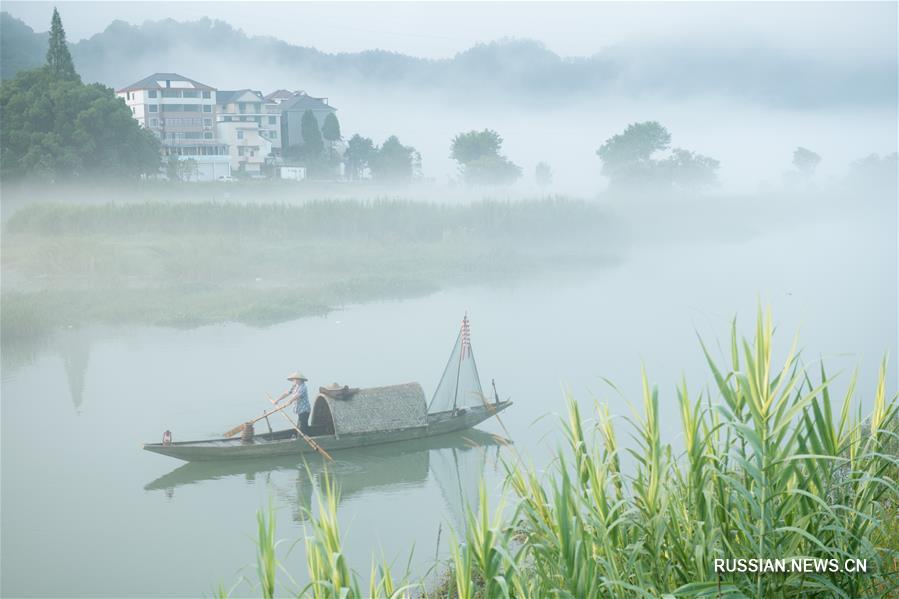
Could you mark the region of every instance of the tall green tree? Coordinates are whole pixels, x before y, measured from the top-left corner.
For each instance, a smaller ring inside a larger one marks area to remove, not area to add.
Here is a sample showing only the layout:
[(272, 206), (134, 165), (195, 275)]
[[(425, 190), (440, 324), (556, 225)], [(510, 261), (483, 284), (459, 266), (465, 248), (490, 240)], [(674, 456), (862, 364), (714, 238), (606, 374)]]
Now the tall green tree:
[(323, 140), (317, 119), (311, 110), (306, 110), (303, 114), (301, 121), (301, 134), (303, 141), (304, 153), (307, 158), (312, 159), (320, 157), (324, 148)]
[(347, 143), (347, 148), (344, 154), (344, 159), (347, 177), (352, 180), (360, 179), (365, 168), (367, 168), (372, 157), (376, 151), (372, 140), (356, 134), (351, 137)]
[(161, 163), (159, 142), (150, 131), (141, 128), (122, 99), (117, 97), (112, 89), (99, 84), (84, 85), (75, 70), (65, 43), (65, 35), (58, 12), (54, 10), (47, 55), (47, 65), (35, 69), (19, 71), (14, 79), (3, 81), (0, 87), (0, 174), (3, 179), (30, 178), (54, 181), (62, 179), (89, 177), (133, 177), (158, 173)]
[(301, 129), (302, 145), (298, 148), (292, 148), (292, 154), (302, 160), (306, 167), (308, 177), (320, 179), (327, 176), (329, 168), (329, 157), (324, 154), (324, 143), (317, 119), (311, 110), (306, 110), (301, 119)]
[(321, 134), (324, 139), (330, 142), (335, 142), (341, 140), (341, 132), (339, 122), (336, 116), (332, 111), (326, 116), (321, 128)]
[(602, 161), (602, 174), (610, 179), (613, 186), (624, 187), (644, 186), (658, 182), (661, 172), (654, 158), (655, 153), (667, 150), (670, 146), (671, 136), (667, 129), (655, 121), (629, 124), (625, 131), (615, 135), (604, 142), (596, 152)]
[(503, 139), (495, 130), (485, 129), (481, 131), (474, 130), (456, 135), (451, 144), (451, 157), (459, 163), (461, 175), (464, 181), (469, 184), (483, 184), (494, 185), (511, 183), (521, 177), (522, 169), (500, 153)]
[(371, 157), (369, 163), (373, 178), (380, 181), (393, 182), (409, 181), (413, 176), (417, 152), (413, 147), (403, 145), (396, 136), (390, 136)]
[(339, 168), (340, 161), (339, 156), (336, 155), (334, 147), (335, 143), (341, 139), (341, 135), (340, 126), (337, 118), (333, 112), (329, 112), (326, 116), (321, 128), (321, 133), (328, 146), (327, 157), (327, 167), (333, 176)]
[(473, 131), (457, 134), (452, 141), (451, 150), (451, 157), (463, 166), (480, 158), (498, 155), (504, 140), (495, 130), (485, 129), (481, 131)]
[(666, 128), (656, 121), (629, 124), (624, 131), (606, 140), (596, 152), (602, 162), (602, 174), (609, 178), (612, 189), (657, 189), (676, 188), (694, 191), (717, 183), (717, 170), (721, 164), (716, 160), (681, 148), (671, 149), (671, 135)]
[(54, 7), (51, 23), (49, 39), (49, 45), (46, 56), (47, 60), (47, 64), (52, 74), (57, 78), (80, 79), (75, 70), (74, 64), (69, 51), (67, 47), (65, 33), (61, 19), (56, 8)]

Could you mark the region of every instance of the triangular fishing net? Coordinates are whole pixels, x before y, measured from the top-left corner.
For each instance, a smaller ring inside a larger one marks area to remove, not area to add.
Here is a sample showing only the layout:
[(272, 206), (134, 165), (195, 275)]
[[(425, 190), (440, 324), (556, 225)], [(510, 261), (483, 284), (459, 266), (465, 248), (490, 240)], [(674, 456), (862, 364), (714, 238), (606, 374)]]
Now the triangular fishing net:
[(428, 408), (430, 413), (449, 411), (459, 408), (478, 406), (483, 405), (483, 394), (471, 345), (469, 321), (466, 315), (462, 322), (462, 326), (439, 383)]

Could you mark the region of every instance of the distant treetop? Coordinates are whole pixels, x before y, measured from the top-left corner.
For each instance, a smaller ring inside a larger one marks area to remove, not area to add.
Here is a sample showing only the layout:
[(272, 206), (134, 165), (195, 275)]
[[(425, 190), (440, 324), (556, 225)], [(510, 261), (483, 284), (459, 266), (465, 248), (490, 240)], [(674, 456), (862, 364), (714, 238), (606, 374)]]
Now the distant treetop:
[(75, 71), (74, 64), (66, 43), (65, 33), (60, 16), (56, 8), (54, 8), (52, 17), (49, 41), (49, 45), (46, 56), (47, 64), (54, 76), (61, 78), (81, 79)]

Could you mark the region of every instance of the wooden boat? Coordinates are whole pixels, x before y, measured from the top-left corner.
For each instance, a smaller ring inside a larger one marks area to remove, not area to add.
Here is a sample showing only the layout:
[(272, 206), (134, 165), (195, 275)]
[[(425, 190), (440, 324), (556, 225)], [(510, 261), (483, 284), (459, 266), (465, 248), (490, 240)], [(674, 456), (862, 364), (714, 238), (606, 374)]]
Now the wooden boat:
[(288, 509), (293, 520), (299, 523), (307, 521), (315, 503), (315, 490), (330, 482), (340, 489), (337, 499), (340, 503), (372, 493), (405, 494), (414, 489), (420, 489), (435, 481), (443, 501), (446, 519), (460, 536), (464, 534), (466, 522), (466, 506), (476, 505), (481, 476), (489, 460), (496, 465), (501, 447), (508, 441), (477, 429), (473, 429), (423, 439), (343, 450), (335, 453), (333, 462), (308, 454), (275, 457), (268, 459), (232, 461), (210, 461), (182, 463), (178, 467), (144, 486), (145, 491), (161, 492), (170, 499), (177, 497), (181, 487), (189, 487), (195, 484), (213, 484), (225, 493), (237, 485), (260, 485), (276, 496), (280, 505)]
[[(507, 400), (478, 407), (460, 408), (455, 411), (426, 414), (422, 411), (420, 419), (400, 414), (385, 401), (376, 413), (383, 417), (367, 421), (373, 426), (360, 427), (344, 418), (347, 412), (355, 411), (359, 396), (371, 391), (387, 397), (395, 393), (397, 398), (416, 389), (420, 393), (424, 410), (424, 396), (418, 383), (410, 384), (361, 390), (350, 400), (330, 400), (321, 395), (316, 400), (311, 419), (311, 438), (326, 451), (382, 444), (436, 436), (471, 428), (510, 406), (512, 402)], [(296, 438), (296, 431), (291, 428), (270, 433), (257, 433), (251, 442), (245, 442), (239, 437), (168, 443), (149, 443), (142, 446), (145, 450), (187, 461), (237, 460), (315, 452), (303, 438)], [(329, 417), (323, 415), (322, 402), (347, 401), (346, 407), (329, 415), (331, 422), (321, 423)], [(379, 426), (386, 420), (391, 416), (389, 426)]]
[[(415, 383), (360, 389), (349, 395), (336, 397), (323, 391), (313, 400), (310, 418), (310, 438), (326, 452), (337, 450), (432, 437), (471, 428), (509, 407), (512, 401), (500, 401), (494, 392), (494, 401), (488, 401), (482, 391), (469, 338), (469, 324), (466, 316), (441, 380), (430, 403), (426, 402), (423, 387)], [(145, 450), (187, 461), (239, 460), (308, 453), (315, 451), (309, 442), (297, 436), (293, 428), (266, 433), (259, 433), (250, 438), (222, 438), (182, 442), (150, 443), (143, 446)]]
[(144, 491), (163, 491), (170, 494), (180, 487), (234, 478), (249, 480), (279, 478), (306, 482), (325, 473), (340, 485), (342, 500), (373, 489), (387, 489), (424, 485), (431, 467), (431, 454), (443, 451), (457, 451), (464, 454), (475, 449), (497, 449), (507, 441), (476, 428), (422, 439), (342, 450), (335, 455), (336, 462), (332, 463), (316, 455), (304, 454), (279, 456), (268, 459), (229, 461), (198, 461), (180, 464), (171, 471), (144, 485)]

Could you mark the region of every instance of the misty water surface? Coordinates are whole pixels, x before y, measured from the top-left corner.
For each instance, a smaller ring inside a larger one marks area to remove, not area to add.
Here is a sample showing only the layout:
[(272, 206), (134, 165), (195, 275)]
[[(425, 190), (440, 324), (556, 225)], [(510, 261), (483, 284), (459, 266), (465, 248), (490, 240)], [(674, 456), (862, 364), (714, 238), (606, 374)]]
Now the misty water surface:
[[(3, 594), (11, 596), (202, 596), (220, 582), (230, 587), (242, 573), (254, 579), (254, 512), (272, 503), (277, 510), (278, 537), (293, 540), (303, 537), (302, 511), (321, 476), (321, 463), (311, 463), (312, 481), (295, 459), (247, 465), (179, 469), (180, 462), (141, 451), (140, 442), (158, 441), (167, 427), (177, 440), (214, 436), (266, 408), (265, 394), (283, 391), (286, 374), (300, 367), (315, 387), (335, 380), (361, 387), (419, 380), (428, 394), (434, 390), (464, 311), (471, 313), (473, 342), (485, 388), (494, 377), (500, 394), (516, 402), (502, 417), (518, 451), (543, 468), (560, 441), (554, 415), (563, 410), (566, 389), (589, 411), (595, 398), (608, 401), (617, 417), (631, 416), (628, 401), (638, 402), (640, 367), (659, 385), (668, 438), (678, 437), (674, 385), (685, 375), (694, 393), (709, 383), (696, 335), (724, 343), (734, 314), (748, 334), (759, 300), (773, 308), (780, 352), (785, 352), (794, 333), (801, 328), (801, 347), (808, 363), (823, 355), (832, 371), (860, 366), (859, 394), (869, 402), (879, 361), (885, 351), (897, 352), (895, 208), (856, 208), (830, 216), (782, 221), (772, 209), (770, 222), (731, 239), (706, 229), (700, 217), (686, 240), (663, 243), (664, 227), (636, 232), (628, 256), (616, 266), (561, 276), (539, 275), (514, 285), (451, 289), (421, 299), (373, 303), (265, 328), (229, 324), (186, 330), (140, 327), (67, 329), (38, 346), (3, 346), (2, 410)], [(469, 494), (481, 469), (494, 499), (498, 497), (502, 468), (498, 460), (512, 454), (493, 445), (470, 451), (458, 437), (335, 455), (336, 479), (345, 489), (340, 511), (347, 552), (358, 571), (367, 573), (373, 553), (402, 567), (414, 546), (414, 570), (422, 574), (433, 562), (439, 527), (446, 547), (448, 525), (459, 520), (458, 503), (445, 480), (456, 473)], [(302, 543), (283, 561), (300, 582), (304, 576)], [(496, 422), (486, 422), (481, 429), (506, 435)], [(612, 379), (622, 393), (611, 390), (600, 377)], [(895, 369), (887, 385), (895, 389)], [(253, 595), (244, 584), (237, 593)]]

